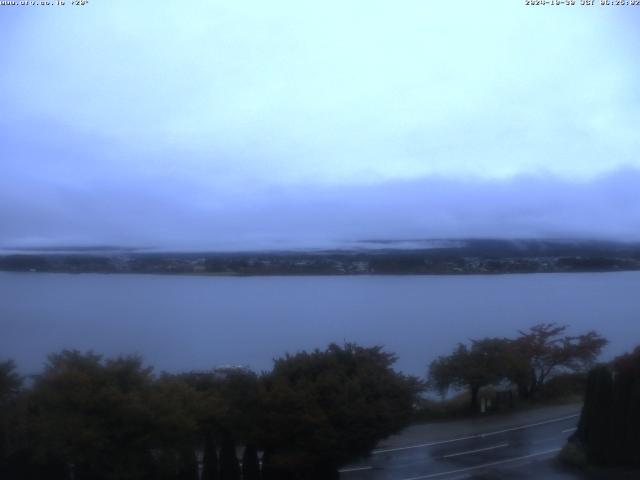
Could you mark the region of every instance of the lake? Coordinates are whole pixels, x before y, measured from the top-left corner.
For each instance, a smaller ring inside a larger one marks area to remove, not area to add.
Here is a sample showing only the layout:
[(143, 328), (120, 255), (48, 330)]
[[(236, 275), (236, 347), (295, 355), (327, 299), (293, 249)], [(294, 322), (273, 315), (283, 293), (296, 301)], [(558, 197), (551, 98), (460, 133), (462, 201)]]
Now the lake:
[(640, 344), (640, 272), (561, 274), (442, 276), (368, 276), (236, 277), (15, 273), (0, 272), (0, 359), (13, 358), (23, 373), (38, 372), (49, 353), (68, 348), (94, 351), (108, 355), (139, 353), (159, 371), (206, 369), (222, 364), (246, 365), (258, 371), (270, 368), (273, 357), (304, 349), (323, 348), (330, 342), (354, 341), (364, 345), (381, 344), (398, 355), (397, 369), (421, 376), (435, 356), (448, 353), (457, 342), (485, 336), (514, 336), (519, 330), (544, 321), (568, 324), (575, 333), (596, 329), (611, 341), (603, 358), (607, 359)]

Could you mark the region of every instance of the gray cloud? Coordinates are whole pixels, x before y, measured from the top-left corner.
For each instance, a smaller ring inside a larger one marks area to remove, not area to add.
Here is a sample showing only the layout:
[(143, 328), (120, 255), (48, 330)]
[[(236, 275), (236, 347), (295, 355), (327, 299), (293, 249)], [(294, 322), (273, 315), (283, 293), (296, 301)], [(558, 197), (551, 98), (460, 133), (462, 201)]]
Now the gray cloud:
[(132, 178), (116, 181), (110, 179), (91, 185), (41, 183), (2, 189), (0, 193), (0, 221), (3, 225), (0, 241), (2, 245), (81, 243), (106, 243), (153, 246), (160, 248), (246, 248), (332, 245), (340, 242), (371, 238), (517, 237), (577, 238), (582, 237), (625, 240), (640, 240), (640, 202), (636, 193), (640, 190), (640, 171), (629, 168), (590, 181), (578, 182), (544, 176), (524, 176), (508, 180), (459, 180), (428, 178), (355, 186), (298, 185), (294, 186), (255, 185), (239, 196), (236, 190), (215, 190), (215, 186), (187, 182), (179, 178)]
[(584, 237), (638, 239), (640, 192), (638, 61), (634, 48), (637, 33), (629, 14), (602, 8), (596, 16), (585, 9), (528, 9), (512, 2), (459, 6), (443, 2), (433, 5), (418, 0), (402, 3), (329, 1), (316, 8), (291, 0), (271, 4), (211, 3), (194, 10), (178, 5), (114, 0), (84, 9), (8, 9), (0, 21), (7, 42), (21, 47), (0, 51), (0, 245), (95, 244), (151, 245), (161, 248), (242, 248), (322, 244), (366, 238), (505, 236), (510, 237)]

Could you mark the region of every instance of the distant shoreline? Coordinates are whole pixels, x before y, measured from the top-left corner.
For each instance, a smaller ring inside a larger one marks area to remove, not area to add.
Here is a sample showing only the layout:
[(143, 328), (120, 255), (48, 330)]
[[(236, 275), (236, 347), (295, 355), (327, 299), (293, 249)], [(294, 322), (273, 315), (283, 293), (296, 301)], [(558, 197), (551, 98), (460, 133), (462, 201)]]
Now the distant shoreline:
[(336, 250), (229, 252), (182, 252), (114, 251), (97, 253), (82, 251), (70, 253), (55, 251), (44, 253), (25, 252), (0, 255), (0, 271), (64, 273), (126, 273), (213, 276), (300, 276), (391, 275), (484, 275), (530, 273), (562, 273), (640, 271), (640, 244), (587, 241), (577, 242), (542, 240), (468, 240), (463, 243), (447, 245), (436, 248), (408, 249), (396, 248)]
[(258, 278), (277, 277), (281, 278), (290, 277), (388, 277), (460, 277), (483, 276), (490, 277), (516, 275), (536, 275), (563, 274), (626, 273), (640, 271), (640, 269), (628, 269), (626, 270), (596, 270), (562, 271), (524, 272), (480, 272), (458, 273), (454, 272), (448, 273), (351, 273), (343, 274), (335, 273), (317, 274), (313, 273), (269, 274), (223, 273), (173, 273), (151, 272), (130, 272), (64, 271), (28, 271), (0, 270), (0, 273), (51, 275), (95, 275), (112, 276), (129, 275), (152, 276), (180, 277), (249, 278)]

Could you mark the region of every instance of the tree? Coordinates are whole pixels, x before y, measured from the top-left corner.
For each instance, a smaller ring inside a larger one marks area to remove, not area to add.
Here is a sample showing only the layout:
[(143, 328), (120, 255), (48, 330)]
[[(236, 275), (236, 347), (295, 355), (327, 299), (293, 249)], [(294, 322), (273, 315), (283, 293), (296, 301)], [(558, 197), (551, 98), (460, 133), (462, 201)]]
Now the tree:
[(257, 375), (248, 369), (231, 367), (233, 368), (220, 368), (205, 372), (191, 372), (175, 376), (193, 389), (200, 397), (197, 417), (199, 433), (203, 439), (210, 435), (214, 442), (222, 442), (226, 436), (231, 436), (242, 443), (252, 443), (255, 437), (255, 418), (260, 414), (261, 408), (259, 404), (259, 383)]
[(240, 468), (236, 452), (236, 445), (232, 438), (227, 437), (223, 440), (220, 452), (220, 480), (240, 480)]
[(218, 469), (218, 461), (216, 444), (212, 433), (206, 433), (204, 439), (203, 463), (202, 480), (219, 480)]
[(9, 459), (10, 451), (10, 426), (11, 420), (15, 412), (15, 402), (22, 385), (22, 378), (15, 372), (15, 365), (13, 361), (9, 360), (0, 363), (0, 476), (5, 476), (4, 471), (6, 470)]
[[(234, 479), (239, 477), (240, 471), (235, 451), (235, 440), (242, 444), (255, 444), (257, 419), (261, 414), (261, 407), (259, 403), (259, 382), (256, 374), (245, 368), (227, 367), (204, 372), (193, 372), (177, 375), (178, 378), (197, 392), (199, 396), (197, 413), (196, 417), (198, 434), (204, 448), (203, 478), (212, 479)], [(219, 460), (216, 454), (216, 443), (221, 445)]]
[(592, 369), (588, 375), (585, 399), (576, 435), (587, 448), (586, 454), (589, 461), (594, 463), (605, 464), (609, 457), (611, 442), (611, 421), (613, 397), (613, 378), (611, 370), (608, 366), (602, 365)]
[(470, 397), (470, 410), (476, 413), (479, 409), (479, 392), (482, 387), (498, 383), (506, 377), (505, 367), (509, 348), (509, 340), (501, 338), (487, 338), (479, 340), (472, 340), (470, 347), (460, 343), (451, 355), (440, 357), (431, 363), (429, 370), (429, 384), (443, 394), (452, 386), (468, 389)]
[(332, 344), (324, 351), (303, 352), (276, 359), (273, 370), (262, 378), (262, 414), (260, 418), (260, 444), (265, 450), (263, 461), (263, 473), (271, 478), (278, 471), (278, 478), (330, 479), (338, 477), (337, 468), (359, 456), (366, 454), (383, 438), (401, 429), (410, 420), (420, 385), (417, 379), (396, 373), (391, 367), (396, 357), (383, 351), (381, 347), (364, 348), (350, 343), (343, 346)]
[(8, 360), (0, 363), (0, 406), (2, 406), (16, 395), (19, 391), (22, 384), (22, 378), (16, 373), (15, 368), (16, 370), (15, 364), (12, 360)]
[(178, 480), (199, 480), (198, 472), (198, 468), (196, 454), (194, 449), (187, 446), (182, 448), (179, 455), (179, 472), (177, 476)]
[(509, 378), (518, 388), (520, 396), (526, 399), (534, 397), (546, 380), (559, 371), (587, 371), (608, 341), (594, 331), (590, 331), (585, 334), (576, 336), (566, 335), (567, 326), (559, 325), (552, 323), (542, 323), (532, 327), (527, 331), (520, 331), (520, 336), (512, 342), (509, 363)]
[(181, 375), (174, 375), (163, 373), (153, 384), (149, 391), (147, 407), (149, 412), (153, 419), (149, 432), (151, 448), (157, 458), (157, 477), (162, 479), (191, 478), (195, 475), (194, 469), (197, 465), (194, 459), (196, 448), (202, 446), (200, 439), (199, 419), (206, 405), (200, 392), (187, 383)]
[(640, 345), (632, 352), (616, 358), (613, 367), (615, 374), (612, 419), (613, 436), (612, 447), (617, 464), (640, 466)]
[(33, 435), (34, 459), (53, 459), (64, 464), (68, 471), (72, 470), (76, 479), (143, 479), (149, 476), (152, 462), (150, 435), (153, 430), (153, 419), (148, 409), (147, 393), (152, 380), (151, 369), (143, 366), (140, 357), (125, 357), (104, 361), (101, 356), (90, 352), (64, 351), (59, 354), (49, 356), (44, 372), (36, 380), (30, 397), (31, 411), (29, 420)]
[(569, 440), (583, 450), (590, 464), (640, 467), (640, 346), (634, 352), (621, 356), (614, 360), (613, 365), (598, 365), (589, 372), (584, 404), (577, 431)]
[(247, 445), (243, 454), (242, 469), (242, 476), (243, 480), (259, 480), (260, 478), (259, 460), (258, 459), (257, 448), (252, 444)]

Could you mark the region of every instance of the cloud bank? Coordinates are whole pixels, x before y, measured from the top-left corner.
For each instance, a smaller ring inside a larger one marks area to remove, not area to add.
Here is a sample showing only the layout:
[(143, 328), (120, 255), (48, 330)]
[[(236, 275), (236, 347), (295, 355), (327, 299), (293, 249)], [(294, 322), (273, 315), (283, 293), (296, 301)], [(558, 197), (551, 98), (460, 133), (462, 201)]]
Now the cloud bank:
[(640, 106), (637, 20), (640, 13), (630, 8), (528, 8), (517, 2), (448, 4), (444, 2), (329, 1), (314, 5), (294, 1), (184, 4), (114, 0), (77, 8), (3, 8), (0, 26), (9, 47), (0, 53), (0, 245), (112, 243), (189, 248), (319, 243), (369, 237), (571, 236), (635, 239), (640, 224), (638, 191)]
[(150, 179), (127, 184), (102, 182), (98, 185), (66, 185), (51, 189), (35, 185), (38, 196), (7, 186), (0, 193), (0, 221), (3, 225), (1, 246), (23, 245), (27, 246), (112, 244), (170, 249), (240, 249), (338, 246), (345, 242), (367, 239), (501, 237), (506, 238), (588, 238), (639, 241), (640, 237), (640, 206), (637, 193), (640, 189), (640, 170), (625, 170), (591, 181), (579, 182), (547, 177), (523, 177), (507, 180), (455, 180), (428, 178), (360, 186), (300, 186), (255, 188), (241, 197), (235, 191), (211, 193), (206, 187), (195, 188), (170, 179)]

